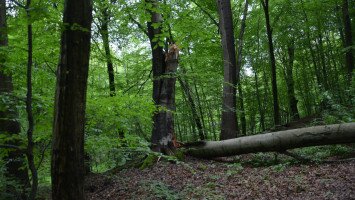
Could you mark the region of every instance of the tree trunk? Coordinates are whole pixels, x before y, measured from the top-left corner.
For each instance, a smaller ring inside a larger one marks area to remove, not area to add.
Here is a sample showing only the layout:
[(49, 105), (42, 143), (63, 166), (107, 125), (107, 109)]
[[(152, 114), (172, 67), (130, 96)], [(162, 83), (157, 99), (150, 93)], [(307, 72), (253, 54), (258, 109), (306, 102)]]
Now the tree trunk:
[(318, 65), (316, 61), (316, 57), (314, 52), (310, 34), (310, 27), (307, 12), (306, 14), (306, 9), (303, 0), (301, 0), (302, 12), (305, 22), (306, 29), (305, 32), (307, 40), (307, 45), (311, 56), (314, 69), (315, 77), (316, 75), (317, 85), (322, 85), (321, 77), (320, 76), (318, 72)]
[[(262, 132), (266, 131), (265, 130), (265, 111), (264, 106), (262, 106), (260, 95), (259, 87), (258, 74), (258, 70), (256, 66), (260, 63), (260, 59), (261, 55), (260, 54), (260, 19), (258, 19), (257, 28), (257, 54), (256, 61), (253, 65), (254, 73), (255, 84), (256, 92), (256, 96), (258, 104), (258, 108), (260, 116), (260, 124)], [(265, 95), (266, 97), (266, 92)]]
[(246, 118), (244, 104), (243, 93), (241, 83), (240, 81), (238, 85), (237, 87), (238, 87), (239, 98), (239, 102), (240, 108), (239, 106), (240, 112), (240, 119), (242, 132), (241, 132), (244, 137), (246, 134)]
[[(197, 103), (199, 114), (200, 120), (202, 125), (202, 129), (204, 134), (205, 139), (208, 139), (208, 134), (206, 128), (204, 117), (203, 109), (202, 108), (201, 101), (195, 78), (193, 76), (193, 81), (194, 89), (196, 97)], [(190, 65), (190, 67), (193, 74), (194, 72), (194, 70), (192, 65)]]
[(31, 191), (29, 196), (29, 200), (34, 200), (36, 197), (38, 185), (38, 177), (37, 170), (35, 164), (33, 152), (34, 146), (33, 136), (34, 126), (34, 122), (32, 104), (32, 81), (33, 49), (33, 39), (31, 18), (30, 13), (31, 9), (31, 0), (27, 0), (26, 7), (27, 20), (28, 26), (27, 24), (28, 48), (27, 73), (27, 86), (26, 105), (26, 109), (28, 122), (27, 139), (27, 152), (26, 152), (28, 163), (29, 168), (31, 172), (32, 183), (31, 186)]
[[(52, 179), (52, 200), (83, 200), (84, 198), (84, 135), (85, 117), (86, 95), (88, 71), (90, 52), (90, 46), (92, 14), (92, 1), (88, 0), (65, 0), (63, 19), (63, 24), (66, 25), (61, 37), (61, 54), (60, 61), (57, 72), (57, 81), (55, 101), (54, 123), (53, 134), (52, 159), (51, 173)], [(82, 27), (79, 29), (70, 27), (76, 27), (78, 26)]]
[[(5, 72), (6, 53), (0, 53), (0, 96), (6, 96), (10, 97), (8, 102), (6, 102), (6, 107), (5, 105), (1, 105), (2, 108), (6, 108), (0, 110), (0, 134), (6, 134), (11, 137), (12, 135), (16, 135), (20, 133), (20, 124), (18, 120), (18, 113), (16, 108), (16, 104), (13, 98), (11, 98), (13, 94), (13, 87), (12, 78), (11, 74)], [(27, 169), (24, 164), (25, 158), (20, 150), (13, 150), (5, 157), (6, 161), (6, 176), (16, 181), (21, 185), (21, 189), (24, 194), (16, 194), (10, 187), (7, 192), (21, 197), (21, 199), (25, 199), (25, 187), (27, 187), (29, 183), (29, 179)], [(7, 26), (6, 17), (6, 0), (0, 0), (0, 47), (5, 49), (8, 45)], [(11, 140), (6, 143), (10, 145), (20, 146), (20, 142), (16, 140)]]
[[(200, 140), (205, 140), (205, 136), (202, 125), (201, 120), (199, 116), (197, 111), (195, 102), (193, 97), (192, 96), (190, 87), (187, 81), (182, 80), (181, 76), (178, 80), (183, 90), (183, 91), (187, 97), (189, 105), (190, 106), (192, 115), (194, 120), (197, 127)], [(182, 69), (183, 73), (185, 73), (184, 70), (185, 69)]]
[(265, 14), (266, 26), (267, 34), (268, 38), (270, 62), (271, 67), (272, 83), (273, 102), (274, 116), (274, 125), (280, 125), (281, 121), (279, 105), (278, 96), (277, 85), (276, 68), (276, 64), (274, 52), (274, 48), (272, 36), (272, 29), (270, 24), (269, 9), (269, 0), (261, 0), (262, 6)]
[(193, 146), (187, 149), (187, 154), (197, 157), (206, 158), (223, 157), (249, 153), (264, 152), (273, 152), (271, 151), (281, 152), (289, 149), (312, 146), (348, 143), (353, 143), (355, 140), (355, 123), (348, 123), (344, 124), (340, 124), (323, 126), (318, 126), (306, 128), (283, 131), (237, 138), (223, 141), (217, 141), (205, 142), (197, 146)]
[(108, 9), (108, 5), (104, 5), (103, 4), (104, 8), (102, 8), (102, 20), (100, 29), (100, 33), (103, 41), (103, 45), (105, 50), (106, 61), (107, 65), (107, 70), (109, 77), (109, 82), (110, 96), (115, 96), (115, 80), (114, 73), (113, 64), (111, 56), (110, 46), (109, 37), (108, 24), (110, 16), (109, 15)]
[[(166, 70), (165, 55), (164, 57), (163, 47), (160, 43), (165, 42), (160, 40), (159, 36), (162, 34), (162, 27), (161, 25), (163, 21), (162, 15), (156, 11), (159, 9), (159, 2), (155, 0), (145, 0), (146, 3), (152, 6), (147, 7), (147, 11), (150, 15), (151, 19), (147, 23), (148, 35), (150, 42), (152, 53), (152, 60), (153, 82), (153, 100), (157, 108), (161, 105), (161, 97), (163, 82), (162, 76)], [(166, 137), (168, 133), (163, 131), (166, 130), (166, 125), (161, 124), (166, 122), (159, 121), (165, 117), (162, 117), (160, 111), (156, 111), (153, 116), (153, 124), (151, 142), (153, 151), (161, 152), (166, 151), (166, 149), (172, 146), (173, 138), (171, 137)], [(153, 24), (159, 24), (159, 27), (153, 27)]]
[[(241, 69), (242, 67), (242, 59), (243, 43), (244, 35), (246, 24), (246, 19), (248, 11), (248, 7), (249, 3), (248, 0), (245, 0), (244, 10), (243, 11), (243, 15), (241, 23), (241, 26), (238, 38), (238, 45), (237, 58), (236, 67), (237, 69)], [(240, 119), (242, 128), (242, 135), (246, 135), (246, 121), (244, 105), (243, 98), (243, 93), (240, 79), (242, 78), (238, 77), (236, 78), (240, 81), (236, 81), (239, 82), (238, 87), (240, 111), (241, 111)], [(240, 76), (239, 72), (238, 75)]]
[(236, 64), (235, 45), (234, 40), (233, 21), (231, 8), (231, 4), (230, 0), (217, 0), (218, 8), (220, 19), (220, 29), (222, 40), (223, 53), (224, 67), (224, 73), (223, 96), (222, 116), (221, 127), (221, 132), (220, 139), (223, 140), (227, 139), (234, 138), (238, 135), (237, 125), (236, 106), (236, 91), (237, 77), (239, 77), (239, 71), (241, 70), (236, 68)]
[(354, 70), (354, 59), (352, 43), (352, 38), (351, 21), (349, 13), (349, 9), (348, 7), (349, 5), (348, 0), (343, 0), (342, 11), (343, 15), (343, 19), (345, 36), (345, 48), (347, 49), (346, 52), (346, 65), (348, 72), (348, 82), (351, 83), (353, 70)]
[(320, 59), (321, 65), (321, 71), (323, 84), (326, 91), (328, 91), (330, 88), (331, 90), (328, 80), (328, 76), (326, 63), (326, 59), (324, 51), (323, 36), (321, 28), (321, 25), (318, 21), (318, 38), (316, 48), (317, 48)]
[(291, 114), (291, 119), (292, 119), (296, 120), (300, 118), (297, 106), (298, 101), (297, 100), (295, 96), (294, 85), (293, 75), (293, 71), (294, 55), (295, 49), (293, 41), (292, 41), (290, 45), (289, 44), (287, 49), (288, 53), (288, 62), (286, 65), (286, 80), (287, 88), (288, 98)]
[(175, 137), (174, 124), (174, 120), (173, 116), (175, 109), (175, 93), (176, 73), (178, 65), (178, 56), (179, 50), (175, 44), (172, 44), (169, 49), (168, 53), (166, 55), (166, 70), (163, 75), (164, 75), (159, 99), (160, 101), (160, 107), (158, 112), (157, 117), (159, 124), (156, 125), (160, 133), (162, 133), (158, 142), (152, 145), (156, 145), (152, 148), (165, 154), (171, 154), (171, 150), (175, 149), (176, 145), (174, 143), (176, 139)]

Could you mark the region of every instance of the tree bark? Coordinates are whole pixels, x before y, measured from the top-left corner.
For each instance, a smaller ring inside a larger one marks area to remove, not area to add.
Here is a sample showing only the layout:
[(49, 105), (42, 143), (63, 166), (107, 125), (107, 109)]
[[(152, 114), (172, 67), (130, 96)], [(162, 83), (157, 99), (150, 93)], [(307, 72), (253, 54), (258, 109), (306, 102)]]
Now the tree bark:
[[(9, 97), (9, 102), (6, 102), (6, 106), (0, 106), (6, 109), (0, 111), (0, 134), (6, 134), (10, 136), (19, 134), (21, 130), (20, 129), (20, 124), (18, 120), (18, 114), (14, 100), (12, 97), (13, 95), (13, 87), (12, 78), (11, 74), (5, 72), (6, 53), (1, 53), (7, 51), (1, 51), (0, 58), (0, 96), (5, 96)], [(20, 150), (16, 149), (9, 152), (8, 156), (5, 157), (6, 167), (6, 176), (17, 181), (22, 187), (23, 194), (15, 194), (10, 187), (8, 192), (16, 195), (21, 197), (21, 199), (25, 199), (25, 189), (29, 184), (29, 179), (27, 169), (25, 166), (25, 160), (24, 156)], [(6, 17), (6, 0), (0, 0), (0, 47), (5, 49), (8, 45), (7, 24)], [(17, 140), (12, 140), (7, 142), (7, 144), (16, 146), (20, 146), (20, 142)]]
[(258, 108), (260, 117), (260, 124), (262, 132), (264, 132), (266, 128), (265, 127), (265, 111), (264, 106), (262, 106), (260, 95), (258, 73), (258, 69), (256, 66), (259, 64), (261, 55), (260, 54), (260, 19), (258, 19), (257, 28), (257, 35), (256, 33), (257, 39), (257, 52), (256, 61), (253, 65), (254, 73), (255, 84), (256, 96), (258, 104)]
[(101, 12), (102, 16), (100, 31), (101, 36), (103, 41), (103, 44), (105, 52), (107, 66), (107, 70), (109, 77), (109, 81), (110, 97), (115, 96), (115, 82), (114, 71), (111, 53), (110, 48), (109, 34), (108, 27), (109, 19), (110, 17), (108, 9), (108, 5), (103, 5), (104, 7)]
[(279, 104), (277, 86), (276, 68), (276, 64), (274, 52), (274, 48), (272, 34), (272, 29), (270, 24), (269, 7), (269, 0), (261, 0), (261, 3), (264, 11), (266, 24), (267, 35), (268, 39), (269, 53), (271, 70), (272, 80), (272, 89), (273, 97), (274, 121), (274, 125), (280, 125), (281, 121)]
[(353, 53), (354, 51), (352, 45), (352, 32), (351, 21), (349, 13), (349, 5), (348, 0), (343, 0), (342, 11), (343, 15), (343, 19), (345, 36), (345, 48), (347, 48), (346, 53), (346, 65), (348, 72), (348, 82), (351, 83), (352, 78), (352, 74), (354, 70), (354, 57)]
[[(148, 35), (151, 47), (152, 53), (152, 60), (153, 82), (153, 101), (158, 110), (161, 103), (161, 99), (160, 101), (162, 91), (163, 81), (162, 75), (163, 75), (166, 69), (165, 55), (164, 54), (161, 38), (158, 37), (162, 34), (162, 25), (163, 19), (161, 14), (156, 11), (159, 9), (159, 2), (155, 0), (145, 0), (146, 4), (151, 4), (151, 6), (147, 11), (150, 15), (150, 19), (147, 23)], [(165, 136), (169, 133), (163, 131), (166, 130), (166, 126), (161, 123), (162, 117), (160, 111), (156, 111), (153, 116), (153, 124), (151, 142), (153, 151), (162, 152), (172, 146), (173, 138)], [(153, 27), (153, 24), (158, 25), (157, 27)]]
[(227, 139), (234, 138), (238, 135), (237, 125), (236, 106), (236, 91), (237, 77), (239, 77), (239, 71), (241, 70), (236, 68), (236, 64), (235, 45), (234, 40), (233, 21), (231, 8), (231, 4), (230, 0), (217, 0), (218, 8), (220, 19), (220, 27), (222, 42), (224, 65), (224, 73), (223, 96), (222, 115), (220, 139), (223, 140)]
[(155, 143), (153, 148), (160, 152), (167, 154), (171, 154), (173, 149), (175, 149), (176, 145), (174, 142), (176, 140), (175, 136), (173, 112), (175, 111), (175, 90), (176, 76), (176, 72), (178, 65), (178, 58), (179, 50), (175, 44), (172, 44), (169, 49), (168, 53), (166, 55), (166, 70), (163, 75), (164, 75), (159, 100), (160, 98), (160, 106), (159, 111), (157, 115), (158, 123), (156, 127), (162, 134), (159, 139), (158, 143)]
[(237, 138), (223, 141), (214, 141), (201, 143), (199, 146), (193, 146), (188, 149), (186, 153), (195, 157), (208, 158), (231, 156), (241, 154), (261, 152), (273, 152), (271, 151), (281, 152), (289, 149), (312, 146), (351, 143), (355, 142), (355, 123), (347, 123), (345, 124), (340, 124), (323, 126), (319, 126), (283, 131)]
[(242, 131), (241, 133), (244, 137), (246, 134), (246, 128), (247, 130), (246, 123), (246, 118), (244, 104), (244, 99), (241, 83), (240, 81), (238, 85), (237, 87), (238, 87), (239, 98), (239, 102), (240, 108), (239, 106), (240, 111), (240, 115), (241, 129)]
[(29, 168), (31, 172), (32, 183), (31, 186), (31, 191), (29, 196), (29, 200), (34, 200), (36, 197), (38, 185), (38, 177), (37, 170), (35, 165), (33, 152), (34, 146), (33, 136), (34, 126), (34, 122), (32, 104), (32, 76), (33, 54), (33, 40), (32, 27), (30, 11), (31, 5), (31, 0), (27, 0), (26, 5), (27, 25), (28, 56), (27, 65), (27, 86), (26, 105), (26, 109), (28, 122), (27, 139), (27, 152), (26, 152)]
[(295, 49), (294, 43), (293, 41), (288, 45), (287, 49), (288, 55), (288, 62), (286, 65), (286, 80), (287, 88), (288, 98), (291, 114), (291, 120), (296, 120), (300, 118), (297, 106), (298, 100), (296, 99), (294, 87), (293, 72), (294, 55)]
[(52, 159), (51, 173), (52, 177), (52, 200), (83, 200), (84, 198), (84, 134), (86, 95), (90, 48), (92, 13), (92, 0), (66, 0), (64, 8), (63, 21), (65, 27), (61, 37), (61, 54), (60, 61), (57, 72), (57, 81), (55, 101), (54, 123), (53, 134)]
[[(248, 7), (249, 3), (248, 0), (245, 0), (244, 10), (243, 11), (243, 15), (241, 23), (241, 26), (238, 38), (238, 43), (237, 58), (236, 67), (237, 69), (241, 69), (242, 67), (242, 59), (243, 43), (244, 35), (246, 24), (246, 19), (248, 11)], [(237, 80), (239, 80), (238, 86), (239, 100), (240, 109), (241, 113), (240, 118), (242, 130), (242, 135), (246, 135), (246, 121), (244, 105), (243, 97), (243, 93), (240, 79), (242, 78), (238, 77), (237, 76)], [(240, 76), (239, 72), (238, 75)]]

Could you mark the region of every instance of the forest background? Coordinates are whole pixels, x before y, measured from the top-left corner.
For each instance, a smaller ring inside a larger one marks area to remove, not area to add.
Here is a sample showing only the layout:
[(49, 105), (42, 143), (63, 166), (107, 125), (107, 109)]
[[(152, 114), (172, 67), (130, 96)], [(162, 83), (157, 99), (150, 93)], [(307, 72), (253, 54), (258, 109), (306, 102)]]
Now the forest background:
[[(279, 123), (275, 123), (275, 101), (272, 84), (272, 69), (270, 65), (270, 52), (264, 10), (260, 1), (249, 0), (246, 17), (242, 60), (237, 90), (237, 102), (236, 107), (238, 136), (252, 135), (277, 128), (300, 118), (313, 118), (312, 125), (354, 122), (355, 84), (352, 75), (354, 67), (353, 61), (349, 63), (349, 54), (354, 52), (354, 36), (355, 0), (323, 0), (276, 0), (269, 3), (270, 26), (274, 48), (277, 86), (277, 98), (279, 106)], [(85, 149), (90, 161), (90, 167), (92, 172), (103, 172), (124, 164), (137, 154), (149, 154), (152, 131), (152, 115), (157, 110), (152, 100), (153, 80), (151, 48), (146, 25), (151, 16), (147, 10), (148, 4), (143, 1), (106, 1), (94, 1), (89, 74), (88, 78), (85, 132)], [(6, 1), (8, 45), (1, 47), (2, 64), (1, 73), (12, 74), (13, 94), (1, 93), (0, 100), (0, 109), (5, 110), (11, 105), (15, 105), (18, 115), (15, 120), (21, 125), (19, 134), (10, 136), (0, 133), (0, 145), (16, 139), (25, 147), (28, 143), (27, 135), (29, 126), (26, 109), (28, 86), (27, 78), (28, 42), (28, 25), (32, 25), (32, 45), (33, 68), (32, 76), (33, 134), (33, 144), (34, 166), (38, 171), (39, 185), (50, 185), (50, 161), (57, 66), (60, 53), (60, 39), (62, 27), (63, 1), (57, 0), (46, 1), (34, 0), (26, 9), (26, 2)], [(191, 0), (163, 0), (155, 11), (163, 16), (162, 24), (152, 24), (162, 28), (162, 33), (155, 38), (157, 45), (167, 50), (167, 38), (173, 39), (180, 50), (179, 67), (176, 73), (177, 80), (174, 119), (175, 134), (178, 141), (185, 142), (220, 139), (222, 113), (222, 96), (224, 80), (222, 49), (217, 5), (215, 1)], [(241, 30), (246, 1), (231, 1), (232, 6), (234, 33), (237, 43)], [(5, 161), (1, 158), (1, 180), (5, 180)], [(10, 151), (1, 147), (0, 156), (6, 157)], [(0, 181), (0, 188), (5, 188), (9, 181)], [(349, 6), (346, 16), (345, 4)], [(32, 163), (26, 163), (30, 168)]]

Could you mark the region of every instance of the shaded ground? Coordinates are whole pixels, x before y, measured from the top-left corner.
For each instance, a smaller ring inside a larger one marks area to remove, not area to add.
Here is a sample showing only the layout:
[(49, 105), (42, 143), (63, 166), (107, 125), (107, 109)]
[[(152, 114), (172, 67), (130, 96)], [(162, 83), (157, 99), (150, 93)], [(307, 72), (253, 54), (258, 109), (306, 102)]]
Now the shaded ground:
[[(165, 162), (159, 162), (150, 168), (142, 170), (138, 169), (128, 169), (108, 175), (92, 175), (87, 178), (86, 190), (88, 199), (97, 200), (132, 199), (227, 199), (342, 199), (355, 199), (355, 161), (338, 162), (330, 164), (294, 164), (286, 163), (267, 166), (255, 167), (244, 160), (253, 160), (252, 155), (238, 156), (238, 159), (244, 164), (236, 163), (226, 163), (188, 158), (183, 162), (176, 164)], [(272, 159), (271, 154), (261, 154), (265, 156), (265, 163)]]

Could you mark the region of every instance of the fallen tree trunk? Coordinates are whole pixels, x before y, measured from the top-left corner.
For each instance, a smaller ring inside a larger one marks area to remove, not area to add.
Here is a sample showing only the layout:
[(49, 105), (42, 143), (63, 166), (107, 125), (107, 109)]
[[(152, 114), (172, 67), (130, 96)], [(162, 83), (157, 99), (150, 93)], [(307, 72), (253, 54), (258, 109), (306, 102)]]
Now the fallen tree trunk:
[(243, 137), (220, 141), (216, 141), (202, 142), (196, 145), (193, 145), (187, 148), (187, 154), (195, 157), (206, 158), (223, 157), (248, 153), (265, 152), (282, 152), (289, 149), (312, 146), (337, 144), (350, 143), (355, 143), (355, 123), (347, 123), (343, 124), (320, 126), (282, 131)]

